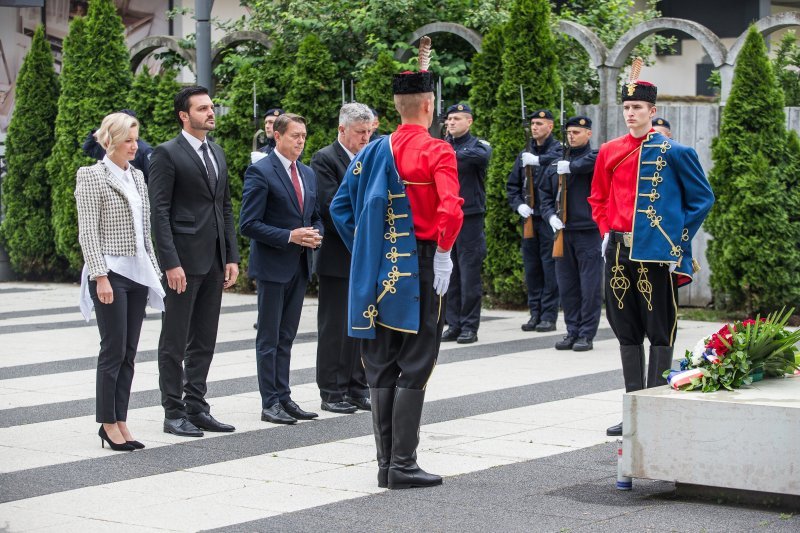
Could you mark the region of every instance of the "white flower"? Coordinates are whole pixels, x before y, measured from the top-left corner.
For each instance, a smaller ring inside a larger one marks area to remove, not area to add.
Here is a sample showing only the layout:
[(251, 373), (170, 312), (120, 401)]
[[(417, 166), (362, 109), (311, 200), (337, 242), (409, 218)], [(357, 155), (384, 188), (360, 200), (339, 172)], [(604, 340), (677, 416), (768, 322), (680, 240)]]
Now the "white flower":
[(703, 359), (703, 354), (706, 349), (706, 344), (705, 339), (701, 339), (695, 346), (692, 351), (691, 362), (694, 367), (698, 366), (702, 363)]

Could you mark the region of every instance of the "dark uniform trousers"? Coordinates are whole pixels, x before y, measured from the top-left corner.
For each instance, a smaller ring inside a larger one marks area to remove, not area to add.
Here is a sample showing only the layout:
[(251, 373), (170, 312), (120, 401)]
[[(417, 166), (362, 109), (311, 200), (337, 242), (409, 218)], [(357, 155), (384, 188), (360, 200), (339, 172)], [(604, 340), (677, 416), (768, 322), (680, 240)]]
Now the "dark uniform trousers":
[(291, 392), (289, 385), (291, 350), (298, 328), (308, 280), (308, 269), (306, 257), (307, 248), (297, 258), (297, 265), (291, 279), (285, 283), (257, 280), (258, 328), (256, 338), (256, 358), (259, 389), (262, 400), (262, 408), (267, 409), (277, 402), (289, 401)]
[(594, 338), (598, 329), (601, 312), (602, 299), (601, 292), (603, 273), (601, 257), (601, 238), (596, 228), (586, 230), (564, 230), (564, 253), (562, 258), (555, 260), (556, 274), (563, 312), (568, 334), (574, 337), (585, 337), (590, 340)]
[(347, 305), (349, 288), (349, 279), (331, 276), (318, 275), (319, 284), (318, 337), (326, 341), (318, 346), (318, 352), (325, 352), (317, 356), (317, 382), (322, 400), (329, 402), (343, 402), (345, 394), (354, 398), (370, 397), (360, 351), (360, 344), (357, 339), (349, 337), (347, 333), (348, 327)]
[(484, 214), (479, 214), (465, 216), (461, 230), (452, 249), (453, 265), (453, 270), (447, 296), (447, 306), (446, 319), (448, 326), (463, 332), (477, 332), (479, 327), (482, 295), (481, 274), (482, 263), (486, 256), (486, 242), (484, 230)]
[(433, 289), (433, 259), (436, 249), (436, 243), (417, 241), (417, 253), (419, 262), (420, 314), (419, 330), (417, 334), (394, 330), (378, 325), (375, 339), (362, 339), (361, 345), (367, 380), (371, 388), (385, 388), (424, 389), (435, 366), (439, 351), (444, 322), (445, 296), (438, 296)]
[(163, 282), (165, 293), (164, 301), (166, 312), (162, 314), (162, 328), (159, 344), (159, 379), (162, 402), (166, 418), (172, 419), (210, 411), (210, 407), (205, 400), (207, 376), (215, 349), (224, 279), (224, 270), (217, 243), (212, 264), (208, 273), (200, 275), (186, 275), (186, 290), (180, 294), (169, 288), (165, 275)]
[(605, 269), (606, 281), (605, 286), (607, 318), (621, 346), (633, 346), (642, 345), (646, 334), (651, 346), (670, 347), (674, 344), (677, 322), (677, 287), (666, 263), (632, 261), (629, 257), (630, 248), (619, 242), (614, 242), (614, 233), (612, 231), (605, 257)]
[(96, 287), (97, 283), (93, 280), (89, 282), (89, 292), (94, 304), (100, 337), (100, 349), (97, 366), (96, 393), (96, 422), (113, 424), (118, 421), (126, 421), (132, 380), (134, 375), (134, 362), (148, 298), (148, 287), (110, 271), (108, 277), (113, 293), (113, 302), (109, 304), (101, 303), (97, 296)]
[(540, 320), (555, 322), (557, 318), (559, 298), (557, 281), (555, 271), (555, 262), (552, 256), (554, 235), (551, 226), (539, 217), (534, 217), (534, 237), (522, 240), (521, 249), (527, 287), (529, 309), (532, 316), (537, 315)]

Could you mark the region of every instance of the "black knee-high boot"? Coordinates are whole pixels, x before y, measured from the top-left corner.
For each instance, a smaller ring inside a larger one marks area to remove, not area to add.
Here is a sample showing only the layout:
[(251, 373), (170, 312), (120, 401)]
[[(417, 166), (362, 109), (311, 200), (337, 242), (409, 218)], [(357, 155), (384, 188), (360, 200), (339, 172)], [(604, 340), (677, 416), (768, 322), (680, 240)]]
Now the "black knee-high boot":
[(370, 388), (370, 398), (372, 406), (372, 411), (373, 430), (376, 444), (378, 468), (378, 486), (383, 489), (388, 487), (388, 471), (391, 458), (392, 436), (392, 412), (395, 394), (395, 388)]
[[(620, 348), (621, 359), (626, 392), (630, 392), (645, 389), (645, 372), (644, 347), (641, 345), (622, 345)], [(607, 436), (621, 436), (623, 431), (622, 422), (606, 429)]]
[(649, 354), (647, 388), (649, 388), (666, 385), (668, 381), (663, 376), (663, 372), (671, 367), (673, 360), (673, 346), (651, 346)]
[(392, 416), (392, 434), (391, 459), (388, 474), (388, 489), (402, 489), (439, 485), (443, 482), (440, 476), (427, 473), (416, 464), (416, 450), (419, 443), (419, 431), (425, 390), (406, 389), (397, 387), (395, 395)]

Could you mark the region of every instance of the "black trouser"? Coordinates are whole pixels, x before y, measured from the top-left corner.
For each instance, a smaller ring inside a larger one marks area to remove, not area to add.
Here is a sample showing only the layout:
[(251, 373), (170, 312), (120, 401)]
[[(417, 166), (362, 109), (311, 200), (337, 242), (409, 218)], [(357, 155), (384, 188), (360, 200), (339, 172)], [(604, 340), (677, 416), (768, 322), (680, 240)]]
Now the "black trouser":
[(601, 313), (602, 299), (601, 292), (603, 273), (601, 254), (601, 238), (596, 228), (587, 230), (564, 230), (564, 253), (562, 258), (555, 260), (555, 267), (562, 307), (568, 335), (593, 339), (597, 332)]
[(535, 236), (531, 238), (522, 240), (521, 249), (527, 287), (528, 301), (531, 316), (538, 316), (541, 320), (555, 322), (558, 312), (558, 287), (556, 278), (554, 260), (552, 256), (554, 235), (549, 223), (544, 222), (541, 218), (535, 217), (534, 222)]
[(318, 314), (318, 333), (316, 378), (322, 400), (328, 402), (340, 402), (347, 396), (360, 398), (369, 396), (364, 367), (360, 356), (360, 344), (357, 339), (348, 336), (348, 299), (349, 279), (319, 275)]
[(213, 356), (216, 342), (224, 279), (224, 269), (216, 249), (216, 258), (207, 274), (199, 275), (186, 275), (186, 291), (180, 294), (169, 288), (165, 276), (164, 285), (165, 293), (165, 311), (162, 315), (162, 327), (158, 349), (159, 381), (162, 405), (165, 410), (165, 417), (172, 419), (211, 410), (204, 398), (207, 391), (207, 376)]
[(484, 214), (479, 214), (465, 216), (461, 230), (452, 249), (451, 258), (453, 262), (453, 270), (447, 294), (447, 303), (446, 320), (449, 327), (464, 332), (477, 332), (479, 327), (482, 295), (481, 274), (482, 263), (486, 255), (486, 243), (484, 231)]
[(291, 392), (289, 385), (291, 350), (298, 329), (308, 278), (305, 253), (300, 254), (294, 275), (287, 283), (281, 283), (261, 280), (257, 281), (258, 314), (256, 344), (257, 372), (260, 393), (262, 400), (262, 408), (268, 408), (277, 402), (289, 401)]
[(378, 325), (376, 329), (376, 339), (363, 339), (361, 344), (367, 379), (370, 388), (388, 388), (399, 387), (409, 389), (424, 389), (436, 363), (438, 355), (444, 321), (445, 296), (437, 296), (433, 288), (433, 257), (436, 250), (436, 243), (417, 241), (417, 253), (419, 261), (419, 278), (420, 298), (419, 305), (420, 319), (419, 330), (417, 334), (401, 332)]
[(134, 371), (134, 360), (136, 354), (148, 297), (148, 288), (114, 272), (109, 272), (108, 277), (113, 293), (113, 302), (109, 304), (101, 303), (97, 296), (96, 281), (89, 281), (90, 295), (93, 301), (100, 335), (100, 351), (98, 356), (96, 380), (96, 422), (113, 424), (118, 421), (126, 421), (131, 387)]
[(652, 346), (672, 347), (675, 338), (677, 322), (677, 289), (667, 263), (633, 261), (629, 259), (630, 248), (615, 240), (613, 231), (605, 255), (605, 286), (607, 318), (621, 346), (641, 345), (646, 335)]

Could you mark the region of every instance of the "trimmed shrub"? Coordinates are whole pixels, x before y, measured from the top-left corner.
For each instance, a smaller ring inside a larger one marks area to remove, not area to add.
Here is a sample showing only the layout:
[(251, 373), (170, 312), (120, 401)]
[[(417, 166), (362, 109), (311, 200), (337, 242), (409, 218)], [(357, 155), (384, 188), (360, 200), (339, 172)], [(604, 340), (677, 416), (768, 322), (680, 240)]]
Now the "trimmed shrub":
[(15, 108), (10, 122), (6, 141), (8, 173), (3, 183), (3, 197), (5, 209), (5, 216), (0, 232), (14, 270), (23, 279), (38, 279), (58, 275), (63, 266), (56, 255), (51, 222), (51, 202), (46, 163), (54, 144), (54, 132), (58, 99), (58, 82), (50, 46), (45, 36), (43, 27), (39, 26), (36, 30), (29, 50), (20, 69), (17, 80)]
[(491, 131), (492, 113), (497, 106), (496, 91), (498, 80), (502, 79), (503, 31), (503, 25), (498, 25), (491, 29), (482, 41), (482, 52), (473, 56), (471, 73), (472, 85), (469, 95), (469, 101), (473, 110), (474, 118), (472, 130), (475, 135), (488, 137)]
[(151, 75), (145, 68), (141, 73), (135, 76), (128, 98), (128, 107), (136, 112), (140, 122), (140, 138), (155, 146), (172, 138), (178, 133), (179, 129), (174, 116), (173, 103), (175, 95), (179, 92), (181, 86), (176, 80), (177, 70), (169, 69), (155, 76)]
[(392, 90), (392, 76), (400, 71), (399, 64), (388, 50), (383, 50), (378, 55), (375, 61), (364, 70), (360, 77), (357, 88), (357, 100), (377, 110), (380, 115), (380, 133), (387, 133), (393, 131), (399, 122), (400, 118), (395, 108)]

